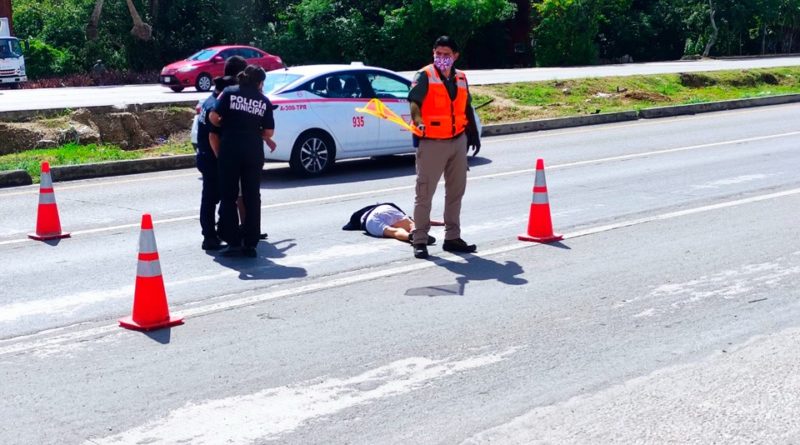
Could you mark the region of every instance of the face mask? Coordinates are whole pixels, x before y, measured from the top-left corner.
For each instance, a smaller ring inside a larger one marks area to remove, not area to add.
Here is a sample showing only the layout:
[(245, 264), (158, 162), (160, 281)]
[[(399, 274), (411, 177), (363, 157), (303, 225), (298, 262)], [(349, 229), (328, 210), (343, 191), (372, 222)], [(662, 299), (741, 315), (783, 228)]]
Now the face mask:
[(454, 61), (452, 57), (446, 56), (434, 56), (434, 65), (441, 71), (445, 71), (449, 70), (452, 66)]

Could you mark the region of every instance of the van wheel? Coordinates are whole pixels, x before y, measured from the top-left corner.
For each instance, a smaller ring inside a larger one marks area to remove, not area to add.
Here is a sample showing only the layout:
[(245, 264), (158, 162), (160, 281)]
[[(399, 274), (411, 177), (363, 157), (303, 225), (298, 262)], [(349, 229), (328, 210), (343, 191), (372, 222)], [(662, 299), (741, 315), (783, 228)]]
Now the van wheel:
[(333, 140), (328, 134), (322, 131), (314, 130), (302, 134), (295, 142), (290, 160), (290, 167), (297, 174), (308, 177), (317, 176), (327, 172), (333, 165), (335, 161), (335, 149)]
[(210, 90), (212, 86), (212, 79), (210, 75), (206, 73), (203, 73), (198, 76), (196, 80), (195, 87), (198, 91), (205, 92)]

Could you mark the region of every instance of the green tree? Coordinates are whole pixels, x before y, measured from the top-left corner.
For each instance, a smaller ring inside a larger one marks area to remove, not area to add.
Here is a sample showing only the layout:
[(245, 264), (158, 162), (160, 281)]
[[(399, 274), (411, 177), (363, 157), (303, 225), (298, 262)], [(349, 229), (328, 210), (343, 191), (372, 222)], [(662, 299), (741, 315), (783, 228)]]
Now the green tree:
[(479, 30), (486, 31), (489, 26), (499, 23), (512, 17), (516, 9), (515, 3), (503, 0), (432, 0), (428, 1), (408, 1), (393, 9), (385, 8), (383, 12), (384, 24), (379, 30), (382, 59), (388, 67), (402, 69), (414, 69), (430, 62), (432, 44), (439, 35), (448, 35), (454, 38), (460, 47), (463, 59), (467, 59), (466, 49), (469, 45), (470, 40), (476, 37)]
[(599, 17), (602, 5), (601, 0), (544, 0), (534, 5), (537, 13), (538, 24), (534, 30), (534, 42), (537, 65), (542, 66), (581, 65), (592, 64), (597, 61), (598, 51), (596, 40), (599, 30)]

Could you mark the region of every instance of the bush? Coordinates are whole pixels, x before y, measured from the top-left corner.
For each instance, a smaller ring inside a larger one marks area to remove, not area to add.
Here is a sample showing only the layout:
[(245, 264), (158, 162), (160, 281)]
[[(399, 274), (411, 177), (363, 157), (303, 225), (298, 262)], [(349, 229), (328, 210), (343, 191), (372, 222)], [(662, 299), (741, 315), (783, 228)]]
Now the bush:
[(536, 58), (537, 66), (568, 66), (593, 64), (597, 61), (598, 49), (595, 40), (599, 30), (599, 5), (597, 0), (545, 0), (534, 5), (539, 16), (539, 24), (534, 29)]
[(78, 71), (78, 66), (73, 56), (38, 39), (29, 39), (29, 47), (25, 52), (26, 71), (29, 78), (36, 79), (46, 77), (59, 76)]

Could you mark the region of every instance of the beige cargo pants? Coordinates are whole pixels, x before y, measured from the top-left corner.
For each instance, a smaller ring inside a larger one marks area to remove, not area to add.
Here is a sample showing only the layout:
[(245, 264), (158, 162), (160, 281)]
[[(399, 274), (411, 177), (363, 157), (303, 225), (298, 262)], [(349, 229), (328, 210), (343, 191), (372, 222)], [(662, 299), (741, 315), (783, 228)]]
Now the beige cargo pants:
[(427, 139), (421, 139), (416, 152), (416, 192), (413, 215), (415, 224), (415, 229), (413, 233), (413, 242), (425, 244), (430, 230), (430, 217), (433, 197), (436, 191), (437, 185), (443, 174), (445, 179), (445, 204), (443, 217), (445, 225), (445, 240), (453, 240), (461, 237), (460, 226), (460, 215), (462, 198), (465, 192), (467, 177), (467, 139), (464, 133), (452, 139), (441, 140)]

